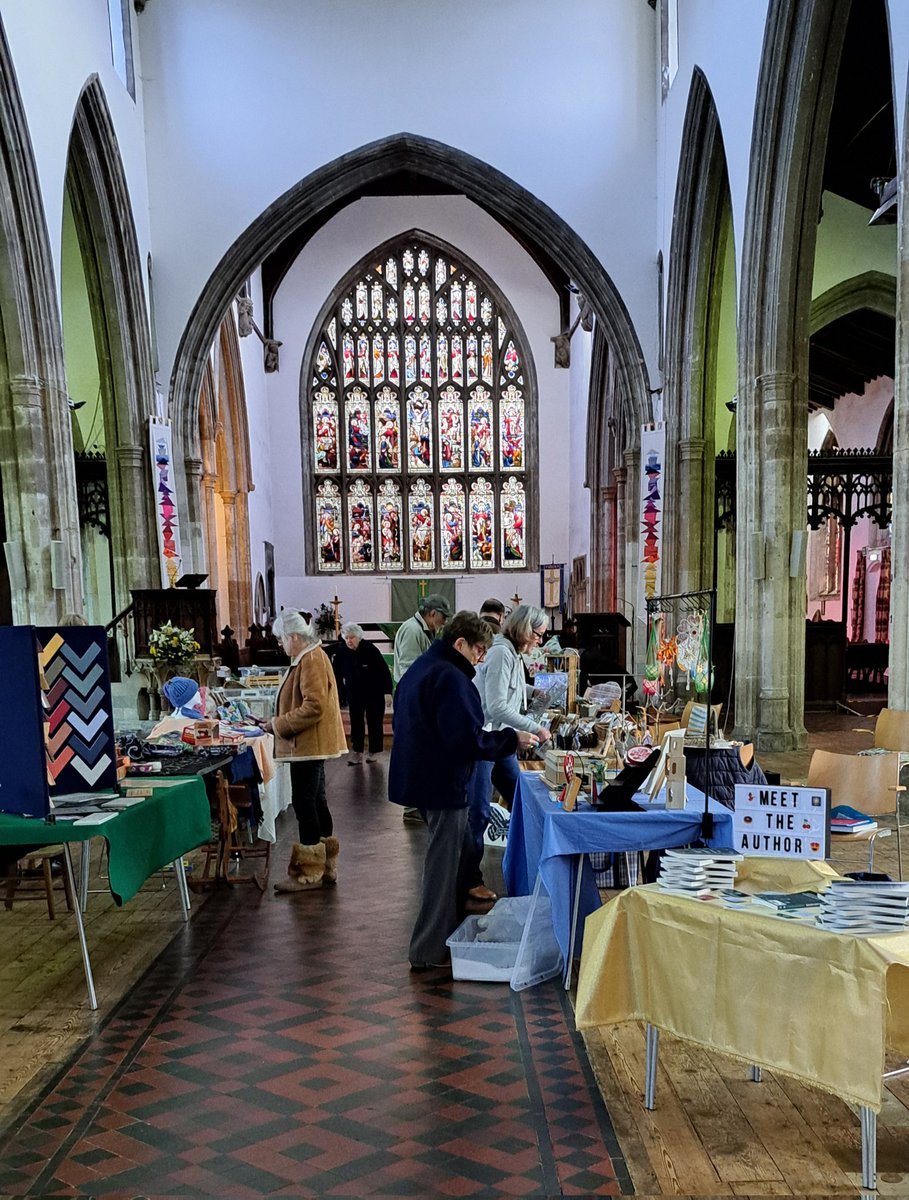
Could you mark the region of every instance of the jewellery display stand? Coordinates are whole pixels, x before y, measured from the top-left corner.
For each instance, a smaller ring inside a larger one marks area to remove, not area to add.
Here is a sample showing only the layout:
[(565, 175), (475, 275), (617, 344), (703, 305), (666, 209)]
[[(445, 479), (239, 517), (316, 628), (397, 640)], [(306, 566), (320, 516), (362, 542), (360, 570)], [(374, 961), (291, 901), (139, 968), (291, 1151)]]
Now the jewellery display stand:
[(708, 712), (705, 732), (704, 795), (704, 811), (702, 819), (702, 836), (707, 839), (713, 835), (713, 816), (708, 810), (708, 798), (710, 794), (711, 772), (711, 732), (710, 694), (713, 677), (713, 644), (716, 609), (716, 589), (650, 597), (646, 601), (646, 607), (649, 643), (655, 619), (659, 616), (669, 615), (676, 618), (689, 614), (698, 614), (706, 623), (706, 667), (707, 683), (705, 701)]

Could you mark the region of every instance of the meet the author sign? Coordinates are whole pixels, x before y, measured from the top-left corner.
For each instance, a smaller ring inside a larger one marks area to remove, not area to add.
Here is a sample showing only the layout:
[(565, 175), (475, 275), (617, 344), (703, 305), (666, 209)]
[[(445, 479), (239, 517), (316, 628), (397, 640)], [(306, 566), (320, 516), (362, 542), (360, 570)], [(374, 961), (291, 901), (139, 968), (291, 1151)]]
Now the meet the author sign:
[(830, 839), (830, 790), (823, 788), (801, 787), (774, 787), (748, 784), (735, 786), (735, 809), (733, 819), (733, 843), (736, 850), (747, 855), (821, 860), (829, 857)]

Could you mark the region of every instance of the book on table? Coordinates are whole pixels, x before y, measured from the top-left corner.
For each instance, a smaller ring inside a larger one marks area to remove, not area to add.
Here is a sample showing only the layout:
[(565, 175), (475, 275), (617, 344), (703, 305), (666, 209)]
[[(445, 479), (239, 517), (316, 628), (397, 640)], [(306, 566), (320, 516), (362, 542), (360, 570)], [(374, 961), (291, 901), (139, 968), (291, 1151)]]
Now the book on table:
[(830, 828), (832, 833), (847, 833), (870, 832), (878, 828), (877, 822), (870, 816), (848, 805), (837, 805), (831, 809)]
[(758, 893), (753, 898), (755, 902), (763, 905), (775, 911), (784, 913), (803, 912), (811, 910), (818, 912), (822, 906), (822, 898), (819, 893), (807, 891), (802, 891), (793, 893)]

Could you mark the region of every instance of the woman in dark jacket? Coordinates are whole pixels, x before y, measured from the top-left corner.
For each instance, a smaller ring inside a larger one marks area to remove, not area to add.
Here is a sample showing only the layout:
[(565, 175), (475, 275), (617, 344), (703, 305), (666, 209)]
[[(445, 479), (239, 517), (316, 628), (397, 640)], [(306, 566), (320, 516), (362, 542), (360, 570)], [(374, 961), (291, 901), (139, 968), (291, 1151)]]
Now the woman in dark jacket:
[(384, 735), (385, 696), (392, 693), (392, 682), (390, 670), (377, 646), (363, 637), (363, 629), (357, 623), (346, 623), (341, 630), (341, 639), (335, 653), (336, 669), (342, 681), (348, 704), (352, 750), (347, 764), (351, 766), (362, 764), (364, 747), (364, 717), (368, 735), (368, 749), (365, 762), (374, 762), (383, 751)]
[(394, 738), (389, 773), (389, 799), (398, 804), (417, 807), (425, 818), (429, 834), (423, 873), (421, 905), (410, 944), (409, 957), (413, 971), (444, 965), (448, 957), (446, 940), (458, 925), (465, 879), (458, 874), (466, 844), (468, 786), (477, 760), (493, 760), (514, 753), (517, 747), (536, 744), (536, 735), (511, 729), (485, 732), (483, 710), (472, 678), (493, 637), (488, 625), (473, 612), (459, 612), (449, 621), (438, 640), (411, 666), (396, 688), (394, 712)]

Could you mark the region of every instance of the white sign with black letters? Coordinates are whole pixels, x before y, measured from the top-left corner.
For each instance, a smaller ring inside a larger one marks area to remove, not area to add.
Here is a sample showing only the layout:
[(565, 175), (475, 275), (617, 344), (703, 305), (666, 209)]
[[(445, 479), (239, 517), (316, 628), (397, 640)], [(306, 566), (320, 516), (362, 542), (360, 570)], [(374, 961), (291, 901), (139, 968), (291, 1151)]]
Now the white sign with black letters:
[(825, 788), (799, 787), (780, 787), (746, 784), (735, 786), (735, 809), (733, 817), (733, 845), (737, 851), (746, 855), (823, 860), (829, 856), (830, 842), (830, 790)]

